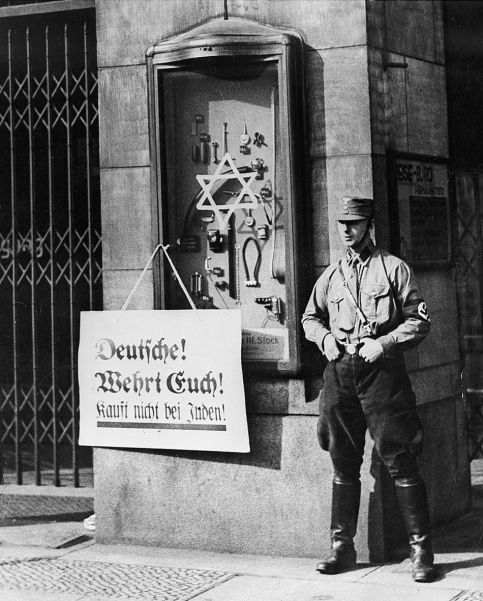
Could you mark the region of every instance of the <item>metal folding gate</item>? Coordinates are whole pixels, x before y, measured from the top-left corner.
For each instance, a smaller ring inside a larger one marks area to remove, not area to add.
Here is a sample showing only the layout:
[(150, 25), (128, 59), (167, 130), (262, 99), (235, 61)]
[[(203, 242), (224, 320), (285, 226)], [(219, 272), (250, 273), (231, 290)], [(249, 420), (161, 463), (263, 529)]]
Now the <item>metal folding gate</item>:
[(483, 255), (482, 234), (483, 209), (480, 198), (480, 191), (483, 174), (477, 170), (459, 169), (453, 174), (457, 239), (456, 246), (458, 308), (462, 333), (462, 348), (464, 360), (464, 378), (463, 387), (466, 393), (468, 416), (468, 424), (471, 460), (483, 456)]
[[(95, 16), (93, 11), (73, 11), (0, 20), (0, 230), (0, 430), (4, 459), (16, 483), (82, 484), (81, 453), (77, 443), (78, 426), (77, 353), (80, 310), (100, 309), (102, 304), (96, 47), (95, 42)], [(92, 466), (88, 451), (85, 466)]]

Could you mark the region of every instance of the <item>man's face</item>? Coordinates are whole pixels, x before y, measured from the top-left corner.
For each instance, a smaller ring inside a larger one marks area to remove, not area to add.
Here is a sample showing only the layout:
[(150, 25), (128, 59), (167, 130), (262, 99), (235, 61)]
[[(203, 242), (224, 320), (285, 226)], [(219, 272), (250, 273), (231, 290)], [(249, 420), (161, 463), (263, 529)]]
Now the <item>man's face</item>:
[(356, 250), (358, 249), (366, 235), (368, 226), (368, 219), (363, 218), (363, 219), (352, 221), (338, 221), (338, 230), (342, 241), (346, 247)]

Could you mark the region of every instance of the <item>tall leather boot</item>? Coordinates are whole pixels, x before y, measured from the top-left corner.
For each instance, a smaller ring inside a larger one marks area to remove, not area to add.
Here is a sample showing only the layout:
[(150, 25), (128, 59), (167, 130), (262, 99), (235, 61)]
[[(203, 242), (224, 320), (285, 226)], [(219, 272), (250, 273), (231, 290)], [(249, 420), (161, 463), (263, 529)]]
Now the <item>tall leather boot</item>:
[(418, 478), (396, 479), (395, 484), (396, 494), (409, 538), (410, 550), (410, 556), (412, 563), (412, 577), (415, 582), (433, 582), (435, 575), (433, 563), (434, 557), (432, 549), (429, 514), (425, 484)]
[(335, 479), (333, 480), (332, 500), (331, 527), (331, 552), (326, 559), (317, 564), (316, 570), (324, 574), (335, 574), (356, 567), (356, 553), (353, 541), (356, 531), (360, 500), (360, 482), (345, 482)]

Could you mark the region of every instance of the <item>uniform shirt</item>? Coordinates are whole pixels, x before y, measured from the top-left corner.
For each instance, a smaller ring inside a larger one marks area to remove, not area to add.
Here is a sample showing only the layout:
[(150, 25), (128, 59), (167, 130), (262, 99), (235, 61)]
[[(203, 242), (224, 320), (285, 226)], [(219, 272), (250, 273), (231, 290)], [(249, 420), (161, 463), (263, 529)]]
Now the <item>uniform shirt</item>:
[[(371, 327), (372, 337), (380, 342), (386, 355), (392, 350), (407, 350), (419, 344), (429, 333), (430, 325), (426, 307), (411, 269), (405, 262), (381, 249), (370, 244), (358, 258), (356, 270), (351, 265), (354, 253), (349, 249), (341, 263), (342, 270), (348, 284)], [(368, 335), (361, 322), (343, 284), (338, 267), (339, 261), (330, 265), (317, 281), (313, 289), (302, 319), (302, 323), (307, 339), (313, 342), (322, 350), (325, 336), (331, 332), (339, 342), (356, 342)]]

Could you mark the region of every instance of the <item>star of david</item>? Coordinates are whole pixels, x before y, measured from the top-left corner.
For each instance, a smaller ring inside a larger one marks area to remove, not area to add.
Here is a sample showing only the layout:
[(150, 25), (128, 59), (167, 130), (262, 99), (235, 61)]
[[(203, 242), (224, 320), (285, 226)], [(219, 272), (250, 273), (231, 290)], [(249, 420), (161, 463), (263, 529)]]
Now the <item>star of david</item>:
[[(197, 210), (213, 212), (217, 221), (219, 229), (222, 231), (227, 228), (230, 218), (235, 211), (245, 209), (256, 209), (258, 205), (258, 200), (250, 186), (255, 179), (257, 174), (255, 171), (242, 174), (238, 169), (229, 153), (226, 153), (221, 160), (215, 171), (212, 175), (196, 175), (196, 178), (203, 191), (196, 205)], [(241, 183), (241, 188), (233, 203), (224, 205), (218, 205), (213, 197), (212, 189), (214, 184), (218, 181), (232, 180), (231, 179), (237, 180)], [(227, 166), (232, 170), (227, 173), (222, 173), (222, 170)], [(250, 200), (244, 201), (247, 196)]]

